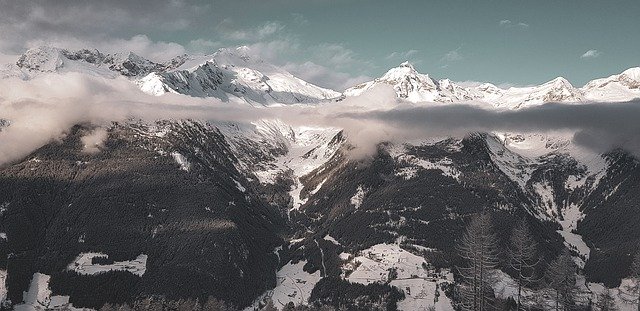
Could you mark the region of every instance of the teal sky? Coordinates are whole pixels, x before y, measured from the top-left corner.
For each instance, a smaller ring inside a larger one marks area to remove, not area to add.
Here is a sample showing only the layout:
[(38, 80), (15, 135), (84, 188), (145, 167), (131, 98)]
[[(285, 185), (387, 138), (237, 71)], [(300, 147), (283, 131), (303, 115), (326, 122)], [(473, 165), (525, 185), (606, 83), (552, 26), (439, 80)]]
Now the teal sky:
[(405, 60), (411, 61), (420, 72), (457, 81), (486, 81), (501, 84), (525, 85), (541, 83), (562, 75), (579, 87), (589, 80), (610, 75), (640, 65), (640, 0), (591, 1), (511, 0), (382, 1), (378, 0), (228, 0), (202, 1), (110, 0), (95, 2), (72, 0), (50, 1), (28, 0), (17, 2), (0, 0), (0, 53), (15, 53), (37, 44), (53, 44), (65, 47), (95, 47), (101, 49), (129, 49), (149, 57), (160, 57), (185, 52), (212, 52), (221, 47), (247, 45), (260, 56), (314, 83), (338, 89), (378, 76)]
[[(616, 73), (628, 68), (640, 65), (640, 1), (532, 1), (510, 0), (481, 1), (463, 0), (433, 1), (398, 1), (348, 0), (339, 1), (236, 1), (214, 5), (213, 9), (218, 11), (217, 18), (230, 18), (236, 26), (243, 28), (256, 27), (268, 21), (280, 21), (289, 35), (294, 36), (304, 45), (310, 46), (325, 43), (337, 43), (352, 51), (362, 68), (355, 65), (344, 69), (353, 75), (364, 74), (377, 77), (406, 58), (414, 62), (418, 70), (440, 78), (446, 77), (459, 81), (471, 80), (522, 85), (540, 83), (562, 75), (579, 86), (591, 79)], [(195, 36), (222, 41), (217, 34), (207, 35), (208, 29), (204, 27), (194, 31)], [(598, 57), (580, 58), (588, 50), (597, 50)], [(408, 56), (387, 57), (392, 53), (401, 54), (411, 50), (418, 51)], [(292, 12), (307, 21), (301, 25), (294, 22)], [(179, 36), (165, 38), (187, 44)], [(298, 62), (306, 58), (304, 54), (294, 56)]]

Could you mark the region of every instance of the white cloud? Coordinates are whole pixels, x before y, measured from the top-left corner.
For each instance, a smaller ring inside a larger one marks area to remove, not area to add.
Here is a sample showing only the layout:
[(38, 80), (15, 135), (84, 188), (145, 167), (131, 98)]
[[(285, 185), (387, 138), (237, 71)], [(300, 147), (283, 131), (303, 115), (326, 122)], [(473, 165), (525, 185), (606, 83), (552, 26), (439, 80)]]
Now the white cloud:
[(335, 43), (322, 43), (315, 46), (310, 49), (312, 53), (314, 58), (332, 66), (349, 66), (358, 64), (362, 64), (367, 63), (357, 58), (356, 53), (350, 49), (341, 44)]
[(285, 25), (277, 21), (269, 21), (259, 26), (245, 29), (235, 29), (233, 26), (233, 21), (228, 18), (218, 24), (217, 29), (220, 34), (224, 39), (234, 41), (254, 42), (266, 39), (275, 35), (281, 32), (285, 29)]
[(0, 53), (0, 64), (7, 64), (16, 62), (16, 61), (19, 57), (19, 55), (6, 54)]
[(527, 23), (523, 22), (512, 22), (511, 20), (505, 19), (499, 21), (499, 26), (506, 28), (515, 28), (526, 29), (530, 27), (531, 26)]
[(161, 2), (149, 0), (131, 1), (114, 0), (96, 1), (45, 1), (26, 0), (18, 2), (6, 1), (1, 1), (0, 20), (0, 51), (12, 53), (20, 53), (24, 51), (28, 42), (53, 40), (60, 41), (79, 41), (98, 42), (103, 39), (118, 38), (129, 38), (140, 33), (167, 32), (184, 31), (197, 22), (206, 10), (197, 5), (187, 4), (179, 1)]
[(410, 58), (418, 53), (419, 51), (414, 49), (410, 49), (410, 50), (398, 52), (399, 51), (395, 51), (389, 54), (384, 58), (388, 60), (399, 59), (406, 59)]
[(97, 49), (102, 52), (107, 53), (121, 53), (132, 52), (139, 55), (154, 61), (165, 61), (186, 52), (185, 47), (175, 42), (153, 41), (145, 35), (136, 35), (128, 39), (98, 37), (94, 39), (88, 39), (82, 40), (71, 37), (55, 37), (44, 39), (37, 39), (26, 42), (26, 48), (33, 48), (45, 45), (58, 47), (75, 50), (87, 48), (92, 49)]
[(308, 25), (309, 23), (309, 22), (303, 14), (297, 13), (292, 13), (293, 22), (298, 25)]
[(285, 61), (285, 59), (292, 55), (300, 52), (300, 44), (296, 40), (282, 39), (278, 39), (270, 41), (262, 41), (247, 45), (250, 49), (250, 54), (257, 57), (273, 63), (277, 65)]
[(193, 52), (209, 54), (215, 51), (220, 48), (224, 47), (223, 43), (218, 41), (214, 41), (203, 39), (197, 39), (189, 42), (188, 46), (188, 50)]
[(301, 64), (291, 62), (284, 65), (283, 68), (304, 80), (309, 81), (320, 86), (340, 91), (366, 81), (372, 80), (372, 78), (366, 75), (358, 75), (356, 76), (320, 65), (313, 62), (308, 61)]
[(100, 151), (104, 147), (104, 143), (108, 136), (107, 131), (103, 128), (97, 128), (81, 138), (81, 141), (83, 145), (83, 152), (88, 153), (96, 153)]
[(273, 35), (281, 31), (286, 27), (278, 22), (274, 22), (272, 21), (264, 24), (257, 29), (257, 31), (259, 38), (265, 38), (269, 36)]
[(579, 57), (582, 59), (591, 59), (599, 57), (602, 53), (600, 51), (593, 49), (587, 51)]
[(441, 59), (441, 61), (450, 63), (451, 62), (456, 62), (461, 60), (464, 59), (464, 56), (459, 52), (461, 48), (460, 46), (459, 48), (450, 51), (445, 54)]

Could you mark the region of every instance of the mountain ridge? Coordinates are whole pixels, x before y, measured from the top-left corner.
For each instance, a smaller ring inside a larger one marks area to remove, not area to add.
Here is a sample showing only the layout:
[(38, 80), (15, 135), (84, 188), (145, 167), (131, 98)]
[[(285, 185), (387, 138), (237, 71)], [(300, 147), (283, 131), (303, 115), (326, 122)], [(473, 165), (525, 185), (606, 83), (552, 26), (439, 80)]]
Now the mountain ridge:
[[(379, 78), (352, 87), (344, 91), (345, 96), (357, 96), (379, 84), (387, 84), (392, 86), (400, 98), (416, 103), (426, 101), (445, 103), (450, 103), (470, 101), (483, 101), (491, 104), (496, 108), (516, 109), (538, 105), (550, 102), (577, 103), (592, 101), (627, 101), (640, 97), (640, 67), (635, 67), (628, 69), (621, 73), (607, 78), (596, 79), (589, 82), (582, 88), (575, 88), (565, 77), (557, 77), (539, 85), (503, 89), (487, 82), (482, 83), (476, 86), (464, 87), (459, 84), (448, 79), (435, 80), (426, 74), (418, 73), (409, 62), (405, 61), (398, 66), (390, 69)], [(618, 86), (614, 90), (610, 85)]]
[(165, 93), (175, 93), (198, 97), (212, 97), (227, 101), (240, 101), (259, 105), (309, 103), (337, 100), (345, 96), (357, 96), (379, 84), (391, 85), (399, 98), (410, 102), (455, 103), (476, 101), (488, 103), (490, 107), (501, 109), (517, 109), (539, 105), (549, 102), (578, 103), (597, 101), (611, 102), (616, 101), (628, 101), (640, 97), (640, 67), (632, 67), (618, 74), (592, 80), (578, 88), (562, 77), (555, 78), (539, 85), (503, 88), (487, 82), (472, 86), (466, 86), (446, 78), (436, 80), (428, 74), (419, 73), (408, 60), (398, 66), (391, 68), (379, 78), (353, 86), (342, 92), (316, 86), (293, 75), (287, 71), (252, 55), (249, 47), (222, 48), (209, 55), (180, 55), (161, 63), (154, 62), (132, 53), (104, 54), (96, 50), (83, 49), (76, 51), (44, 46), (29, 50), (20, 56), (15, 64), (6, 64), (0, 71), (0, 77), (18, 77), (25, 80), (42, 73), (77, 71), (112, 78), (119, 75), (129, 78), (146, 93), (159, 96)]

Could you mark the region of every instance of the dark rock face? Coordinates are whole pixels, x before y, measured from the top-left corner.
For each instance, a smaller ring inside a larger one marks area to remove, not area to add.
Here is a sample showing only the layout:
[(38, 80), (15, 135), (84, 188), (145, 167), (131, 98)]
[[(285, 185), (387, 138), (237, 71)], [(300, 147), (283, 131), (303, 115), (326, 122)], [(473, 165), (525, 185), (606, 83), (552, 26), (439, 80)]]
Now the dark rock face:
[[(0, 201), (3, 207), (0, 228), (8, 235), (8, 243), (0, 243), (0, 252), (9, 256), (0, 256), (0, 264), (7, 267), (9, 299), (20, 302), (34, 272), (52, 275), (51, 286), (54, 294), (70, 295), (75, 306), (99, 307), (106, 301), (129, 301), (139, 295), (158, 294), (172, 298), (216, 296), (240, 306), (248, 305), (256, 296), (275, 283), (273, 272), (279, 263), (272, 250), (282, 242), (278, 235), (285, 227), (279, 213), (257, 195), (247, 178), (236, 169), (233, 156), (225, 139), (214, 129), (198, 123), (183, 122), (159, 124), (169, 130), (166, 136), (152, 134), (148, 126), (134, 124), (114, 125), (102, 151), (96, 154), (83, 154), (80, 137), (86, 134), (87, 127), (75, 127), (64, 141), (51, 143), (36, 151), (23, 161), (0, 168)], [(130, 260), (141, 254), (148, 254), (146, 272), (141, 278), (126, 272), (111, 272), (95, 276), (80, 275), (65, 269), (81, 252), (102, 252), (115, 261)], [(179, 152), (191, 163), (188, 171), (180, 170), (170, 152)]]
[(618, 150), (608, 154), (609, 167), (606, 175), (600, 182), (598, 186), (587, 198), (582, 206), (585, 217), (578, 225), (578, 233), (582, 235), (591, 249), (591, 256), (585, 267), (585, 271), (590, 280), (594, 282), (602, 282), (609, 286), (618, 286), (622, 278), (628, 276), (633, 257), (638, 251), (640, 239), (640, 164), (637, 159), (622, 151)]
[[(502, 151), (496, 149), (488, 134), (474, 134), (462, 139), (448, 139), (433, 144), (397, 146), (380, 144), (376, 154), (366, 159), (353, 159), (348, 154), (351, 147), (341, 131), (328, 144), (338, 150), (327, 162), (302, 178), (301, 198), (307, 201), (298, 210), (290, 210), (293, 172), (284, 171), (271, 183), (262, 185), (254, 172), (267, 170), (277, 157), (288, 153), (286, 142), (243, 138), (241, 129), (231, 126), (223, 132), (210, 125), (188, 121), (165, 121), (149, 124), (134, 122), (111, 125), (106, 142), (98, 153), (84, 153), (81, 138), (93, 129), (90, 125), (75, 126), (63, 140), (49, 143), (23, 160), (0, 167), (0, 232), (6, 232), (7, 240), (0, 239), (0, 266), (8, 270), (9, 299), (19, 303), (35, 271), (51, 275), (50, 286), (54, 294), (70, 296), (74, 306), (101, 307), (105, 302), (122, 303), (153, 295), (174, 299), (212, 296), (242, 307), (249, 305), (257, 296), (276, 285), (275, 271), (287, 263), (306, 259), (305, 272), (320, 271), (325, 279), (314, 292), (318, 299), (330, 297), (338, 301), (352, 298), (331, 295), (332, 286), (353, 287), (369, 300), (387, 295), (395, 305), (395, 291), (384, 286), (378, 288), (342, 283), (341, 252), (355, 253), (378, 243), (398, 243), (405, 249), (424, 256), (436, 267), (452, 267), (457, 261), (455, 246), (471, 214), (484, 210), (491, 211), (498, 238), (504, 249), (516, 220), (525, 219), (534, 233), (543, 261), (550, 262), (564, 246), (558, 222), (567, 206), (578, 206), (585, 216), (576, 229), (591, 248), (591, 257), (584, 267), (588, 280), (615, 286), (627, 275), (630, 262), (640, 240), (639, 217), (640, 166), (635, 158), (619, 150), (606, 155), (609, 167), (597, 185), (595, 178), (588, 178), (582, 186), (568, 187), (569, 179), (589, 174), (580, 163), (566, 154), (549, 154), (528, 168), (529, 177), (523, 186), (501, 168)], [(67, 268), (80, 253), (101, 252), (110, 257), (93, 259), (97, 265), (134, 259), (142, 253), (148, 256), (146, 271), (141, 277), (124, 270), (84, 276)], [(548, 187), (551, 196), (542, 197), (535, 189), (540, 183)], [(339, 245), (324, 238), (327, 234), (340, 241)], [(296, 243), (285, 243), (287, 238), (301, 238)], [(500, 264), (505, 273), (511, 272), (505, 263)], [(313, 150), (302, 157), (315, 156)]]

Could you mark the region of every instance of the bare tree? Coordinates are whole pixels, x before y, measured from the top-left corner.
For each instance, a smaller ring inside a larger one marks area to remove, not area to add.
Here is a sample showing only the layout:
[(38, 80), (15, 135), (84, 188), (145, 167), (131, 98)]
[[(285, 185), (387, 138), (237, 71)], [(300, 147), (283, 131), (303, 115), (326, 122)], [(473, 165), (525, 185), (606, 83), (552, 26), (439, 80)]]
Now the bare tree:
[(609, 289), (604, 289), (606, 290), (602, 293), (598, 295), (598, 299), (595, 305), (596, 306), (596, 310), (601, 311), (617, 311), (619, 310), (615, 303), (615, 300)]
[(623, 286), (622, 290), (621, 297), (625, 302), (637, 305), (637, 310), (640, 311), (640, 251), (634, 257), (630, 270), (629, 278), (631, 282)]
[(549, 288), (553, 290), (555, 298), (555, 310), (569, 310), (576, 305), (576, 300), (579, 290), (576, 285), (576, 277), (577, 267), (573, 260), (569, 251), (565, 248), (551, 264), (546, 272), (545, 277), (548, 284)]
[(517, 273), (516, 280), (518, 286), (516, 304), (519, 311), (522, 307), (522, 291), (523, 287), (531, 285), (535, 282), (535, 267), (539, 264), (540, 260), (537, 253), (537, 244), (533, 237), (529, 227), (525, 220), (521, 220), (513, 230), (510, 240), (510, 244), (508, 248), (508, 252), (509, 266)]
[(493, 291), (491, 287), (493, 281), (492, 274), (498, 263), (497, 246), (497, 239), (493, 232), (493, 227), (490, 215), (486, 213), (482, 213), (473, 217), (461, 239), (458, 245), (458, 251), (464, 263), (457, 268), (464, 282), (460, 285), (461, 304), (462, 310), (484, 311), (490, 309), (493, 296)]

